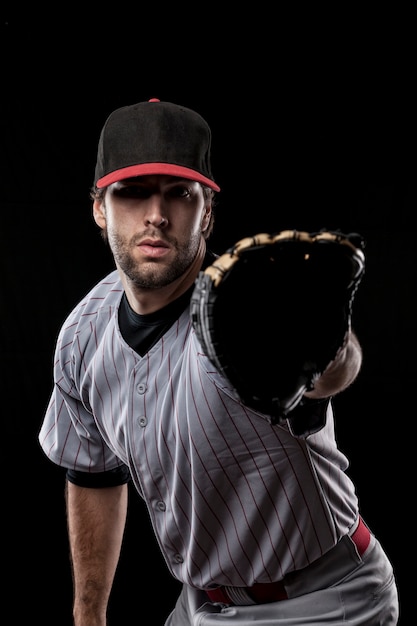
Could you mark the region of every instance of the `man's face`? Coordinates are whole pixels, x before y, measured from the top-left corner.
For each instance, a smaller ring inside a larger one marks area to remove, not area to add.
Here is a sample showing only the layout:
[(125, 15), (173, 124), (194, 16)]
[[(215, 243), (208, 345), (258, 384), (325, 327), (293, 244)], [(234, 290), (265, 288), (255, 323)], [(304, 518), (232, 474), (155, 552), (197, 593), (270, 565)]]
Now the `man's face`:
[(127, 179), (110, 185), (106, 192), (104, 202), (94, 202), (94, 218), (103, 231), (103, 236), (107, 239), (117, 266), (138, 288), (155, 289), (168, 285), (183, 274), (193, 261), (201, 244), (202, 232), (208, 227), (211, 209), (205, 203), (202, 187), (198, 182), (170, 176), (155, 175)]

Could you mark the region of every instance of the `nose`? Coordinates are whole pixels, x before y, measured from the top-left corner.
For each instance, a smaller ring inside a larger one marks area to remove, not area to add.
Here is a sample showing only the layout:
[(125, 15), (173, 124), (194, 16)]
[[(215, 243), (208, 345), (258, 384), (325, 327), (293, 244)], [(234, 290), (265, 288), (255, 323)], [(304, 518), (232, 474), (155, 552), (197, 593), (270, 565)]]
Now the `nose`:
[(156, 200), (154, 196), (145, 215), (145, 224), (150, 225), (160, 228), (164, 227), (168, 222), (167, 218), (163, 214), (160, 200)]
[(167, 223), (167, 219), (161, 216), (160, 215), (158, 219), (156, 216), (149, 216), (146, 220), (146, 224), (154, 226), (160, 228), (164, 227)]

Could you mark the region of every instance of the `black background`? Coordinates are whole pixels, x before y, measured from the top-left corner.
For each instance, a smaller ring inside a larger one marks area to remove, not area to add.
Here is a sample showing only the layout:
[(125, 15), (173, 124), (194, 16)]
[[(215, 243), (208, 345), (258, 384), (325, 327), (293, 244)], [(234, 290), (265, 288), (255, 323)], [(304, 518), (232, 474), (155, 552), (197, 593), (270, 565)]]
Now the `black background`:
[[(224, 17), (211, 9), (200, 19), (178, 9), (125, 13), (115, 6), (110, 14), (87, 19), (80, 11), (61, 8), (60, 14), (6, 12), (1, 24), (2, 75), (1, 80), (1, 328), (3, 423), (3, 478), (6, 488), (3, 498), (3, 572), (6, 578), (5, 608), (11, 611), (13, 623), (70, 626), (71, 588), (63, 493), (63, 473), (44, 458), (36, 439), (51, 389), (53, 348), (60, 325), (75, 303), (114, 266), (92, 220), (89, 192), (92, 183), (98, 135), (107, 115), (116, 107), (155, 97), (197, 109), (213, 129), (213, 171), (221, 189), (212, 246), (219, 253), (243, 236), (289, 228), (316, 230), (324, 227), (360, 232), (366, 239), (366, 273), (356, 299), (353, 321), (364, 350), (363, 370), (354, 385), (335, 400), (338, 444), (351, 460), (350, 473), (357, 486), (363, 516), (380, 539), (393, 562), (399, 584), (403, 625), (411, 623), (414, 529), (411, 511), (415, 491), (412, 443), (414, 438), (416, 281), (415, 244), (415, 68), (408, 14), (287, 14), (249, 13)], [(179, 588), (166, 571), (141, 501), (132, 493), (126, 537), (111, 600), (109, 624), (139, 625), (146, 610), (148, 624), (162, 625), (175, 600)]]

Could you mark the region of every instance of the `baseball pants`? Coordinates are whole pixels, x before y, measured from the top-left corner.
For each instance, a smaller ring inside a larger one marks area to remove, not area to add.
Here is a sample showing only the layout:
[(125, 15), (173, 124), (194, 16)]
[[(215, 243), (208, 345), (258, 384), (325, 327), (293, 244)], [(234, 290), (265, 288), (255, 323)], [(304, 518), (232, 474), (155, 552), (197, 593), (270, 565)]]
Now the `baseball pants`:
[(251, 626), (255, 623), (261, 626), (397, 626), (399, 617), (398, 593), (392, 566), (378, 540), (371, 534), (371, 543), (361, 558), (349, 536), (344, 537), (329, 553), (291, 578), (291, 582), (285, 586), (289, 599), (263, 604), (253, 604), (237, 606), (210, 602), (205, 592), (185, 585), (177, 601), (175, 608), (166, 621), (164, 626)]

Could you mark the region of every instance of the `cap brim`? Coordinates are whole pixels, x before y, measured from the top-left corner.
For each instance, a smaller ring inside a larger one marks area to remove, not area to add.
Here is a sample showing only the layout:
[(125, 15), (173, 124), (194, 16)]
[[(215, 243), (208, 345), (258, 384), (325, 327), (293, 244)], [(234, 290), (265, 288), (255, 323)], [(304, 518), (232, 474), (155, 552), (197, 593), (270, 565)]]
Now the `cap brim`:
[(175, 176), (188, 179), (199, 182), (217, 192), (221, 189), (215, 182), (196, 171), (182, 166), (166, 163), (146, 163), (144, 164), (139, 164), (116, 170), (99, 179), (96, 184), (97, 188), (102, 188), (119, 181), (137, 176), (156, 175), (166, 175)]

